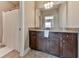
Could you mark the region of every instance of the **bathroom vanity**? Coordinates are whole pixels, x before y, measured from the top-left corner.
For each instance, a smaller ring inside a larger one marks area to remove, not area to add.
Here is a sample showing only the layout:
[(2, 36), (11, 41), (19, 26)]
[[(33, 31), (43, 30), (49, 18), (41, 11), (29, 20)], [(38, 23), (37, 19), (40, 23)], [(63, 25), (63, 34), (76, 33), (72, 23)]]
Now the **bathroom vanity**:
[(51, 29), (50, 28), (48, 37), (44, 37), (44, 29), (42, 29), (30, 28), (29, 31), (29, 45), (31, 49), (37, 50), (51, 54), (59, 57), (70, 58), (75, 58), (79, 56), (77, 56), (78, 54), (78, 49), (77, 51), (78, 47), (78, 42), (77, 44), (78, 40), (78, 31), (79, 33), (78, 29)]

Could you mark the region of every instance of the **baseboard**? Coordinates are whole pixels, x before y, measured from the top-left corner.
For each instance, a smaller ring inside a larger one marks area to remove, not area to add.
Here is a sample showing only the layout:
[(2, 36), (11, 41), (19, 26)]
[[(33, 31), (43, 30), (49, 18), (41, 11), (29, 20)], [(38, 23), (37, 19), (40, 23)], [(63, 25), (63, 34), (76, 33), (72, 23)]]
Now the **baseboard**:
[(3, 47), (5, 48), (1, 48), (0, 51), (0, 58), (4, 56), (13, 50), (14, 49), (7, 48), (9, 47)]

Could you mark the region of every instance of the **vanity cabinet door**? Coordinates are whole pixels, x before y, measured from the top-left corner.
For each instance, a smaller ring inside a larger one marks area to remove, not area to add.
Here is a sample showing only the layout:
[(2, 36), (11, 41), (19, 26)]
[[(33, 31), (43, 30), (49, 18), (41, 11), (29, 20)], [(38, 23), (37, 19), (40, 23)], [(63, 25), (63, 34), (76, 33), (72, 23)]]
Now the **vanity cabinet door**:
[(63, 35), (62, 45), (63, 45), (62, 49), (63, 49), (62, 53), (62, 57), (71, 58), (77, 57), (77, 34), (73, 33), (65, 33), (61, 34)]
[(47, 43), (48, 43), (48, 38), (45, 38), (44, 36), (44, 32), (40, 31), (35, 32), (37, 31), (30, 31), (29, 34), (30, 35), (29, 38), (30, 39), (29, 42), (30, 44), (29, 45), (31, 49), (39, 50), (40, 51), (47, 52), (47, 45), (49, 47)]
[(37, 38), (38, 36), (37, 43), (38, 41), (37, 45), (37, 49), (41, 51), (47, 52), (47, 38), (44, 37), (44, 32), (40, 32), (39, 30), (38, 34)]
[(33, 49), (45, 52), (56, 56), (67, 58), (72, 58), (77, 57), (78, 53), (77, 55), (77, 48), (78, 50), (77, 45), (77, 36), (78, 38), (77, 33), (60, 33), (56, 32), (58, 33), (54, 32), (50, 32), (49, 35), (50, 36), (46, 38), (45, 36), (44, 38), (44, 32), (42, 31), (30, 31), (29, 34), (29, 45), (31, 49)]
[(50, 35), (49, 46), (48, 50), (50, 54), (58, 56), (60, 55), (59, 49), (60, 45), (59, 44), (60, 34), (56, 33), (52, 33), (51, 31)]
[(37, 39), (37, 32), (35, 31), (29, 31), (29, 44), (30, 48), (35, 49), (37, 49), (37, 42), (38, 44)]

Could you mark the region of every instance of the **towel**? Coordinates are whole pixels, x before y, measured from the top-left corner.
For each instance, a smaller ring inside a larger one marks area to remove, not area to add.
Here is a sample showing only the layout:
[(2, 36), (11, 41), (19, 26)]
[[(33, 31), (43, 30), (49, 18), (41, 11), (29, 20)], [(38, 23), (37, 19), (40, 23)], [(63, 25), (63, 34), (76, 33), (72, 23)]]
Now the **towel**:
[(48, 38), (49, 36), (49, 30), (44, 30), (44, 37)]

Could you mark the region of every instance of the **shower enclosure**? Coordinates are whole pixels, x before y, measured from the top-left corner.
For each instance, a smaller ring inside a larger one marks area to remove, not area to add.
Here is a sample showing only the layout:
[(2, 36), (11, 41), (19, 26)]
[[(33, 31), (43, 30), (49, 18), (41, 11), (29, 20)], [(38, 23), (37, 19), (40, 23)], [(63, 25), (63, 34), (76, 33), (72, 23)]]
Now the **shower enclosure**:
[(20, 45), (19, 47), (19, 40), (20, 42), (19, 38), (18, 34), (19, 36), (19, 21), (18, 23), (19, 19), (19, 9), (14, 9), (16, 10), (6, 11), (7, 12), (4, 11), (0, 12), (0, 57), (2, 57), (8, 53), (13, 50), (17, 50), (15, 51), (20, 52), (20, 47), (19, 49)]

